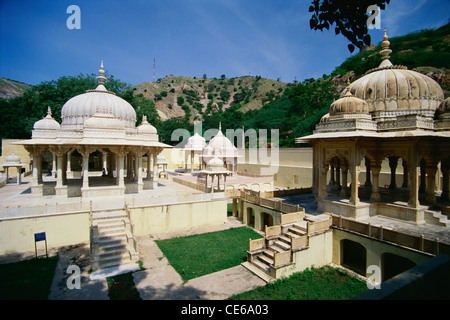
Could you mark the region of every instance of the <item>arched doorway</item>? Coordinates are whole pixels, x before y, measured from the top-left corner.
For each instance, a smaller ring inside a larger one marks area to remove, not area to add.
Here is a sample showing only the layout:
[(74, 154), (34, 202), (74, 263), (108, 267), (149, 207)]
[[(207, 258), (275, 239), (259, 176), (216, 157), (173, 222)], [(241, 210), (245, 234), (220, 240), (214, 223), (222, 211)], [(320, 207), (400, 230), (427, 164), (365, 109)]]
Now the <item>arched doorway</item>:
[(271, 214), (264, 212), (261, 213), (263, 222), (262, 224), (263, 228), (266, 226), (271, 227), (269, 226), (273, 226), (274, 222), (273, 216)]
[(395, 254), (389, 253), (383, 253), (381, 258), (382, 264), (382, 281), (385, 281), (399, 274), (416, 266), (414, 262), (404, 257)]
[(344, 238), (341, 242), (341, 265), (359, 274), (366, 276), (366, 248), (362, 245), (356, 242)]
[(252, 227), (253, 229), (254, 225), (255, 217), (254, 210), (250, 207), (248, 207), (247, 210), (246, 215), (247, 213), (247, 226)]

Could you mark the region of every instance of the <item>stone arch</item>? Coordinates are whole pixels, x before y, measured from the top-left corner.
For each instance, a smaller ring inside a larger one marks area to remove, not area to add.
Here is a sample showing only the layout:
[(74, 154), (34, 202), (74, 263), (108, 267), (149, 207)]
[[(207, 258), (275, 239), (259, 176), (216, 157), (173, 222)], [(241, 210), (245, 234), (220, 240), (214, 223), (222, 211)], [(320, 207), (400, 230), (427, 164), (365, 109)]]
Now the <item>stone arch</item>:
[(391, 252), (386, 252), (381, 255), (381, 271), (382, 281), (385, 281), (399, 274), (416, 266), (416, 263), (409, 259), (396, 254), (390, 253)]
[(270, 213), (268, 212), (264, 212), (264, 211), (260, 213), (262, 214), (261, 215), (263, 229), (265, 226), (269, 227), (274, 225), (274, 221), (275, 217)]
[(358, 242), (352, 240), (346, 239), (342, 239), (340, 242), (341, 265), (361, 275), (366, 276), (367, 262), (367, 251), (366, 247)]
[(346, 157), (339, 153), (340, 152), (335, 152), (329, 156), (325, 162), (325, 168), (329, 168), (330, 175), (330, 179), (328, 185), (332, 187), (334, 191), (339, 191), (341, 195), (345, 197), (349, 196), (348, 183), (348, 176), (349, 162)]
[(253, 227), (255, 223), (255, 210), (250, 206), (246, 208), (246, 225), (250, 227)]

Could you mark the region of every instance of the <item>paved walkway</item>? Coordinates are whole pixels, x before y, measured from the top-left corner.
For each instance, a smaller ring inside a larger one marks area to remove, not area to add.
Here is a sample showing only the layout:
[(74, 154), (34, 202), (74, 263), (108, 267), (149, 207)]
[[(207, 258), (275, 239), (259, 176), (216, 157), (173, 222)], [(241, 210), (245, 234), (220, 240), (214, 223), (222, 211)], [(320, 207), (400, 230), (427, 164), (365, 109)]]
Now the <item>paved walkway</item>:
[[(146, 236), (138, 238), (139, 253), (145, 270), (133, 272), (135, 285), (142, 299), (147, 300), (220, 300), (225, 299), (234, 294), (241, 293), (266, 284), (263, 280), (256, 276), (241, 265), (197, 278), (184, 283), (180, 276), (170, 264), (153, 240), (224, 230), (243, 226), (236, 218), (229, 217), (227, 223), (217, 227), (201, 228), (187, 231), (168, 233), (155, 237)], [(91, 280), (87, 271), (89, 267), (89, 245), (82, 245), (69, 247), (59, 252), (60, 259), (56, 269), (49, 299), (54, 300), (67, 300), (71, 299), (82, 300), (109, 300), (106, 279)], [(72, 275), (65, 272), (70, 264), (79, 266), (81, 270), (81, 289), (69, 289), (66, 282), (74, 283), (68, 278)]]

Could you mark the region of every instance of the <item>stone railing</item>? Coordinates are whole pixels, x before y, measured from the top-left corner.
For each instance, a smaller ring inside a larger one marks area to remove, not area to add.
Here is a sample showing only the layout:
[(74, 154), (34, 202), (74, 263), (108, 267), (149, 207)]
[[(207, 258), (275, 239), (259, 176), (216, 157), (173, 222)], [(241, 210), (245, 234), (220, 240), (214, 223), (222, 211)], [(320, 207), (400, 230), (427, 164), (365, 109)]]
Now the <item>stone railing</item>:
[(291, 263), (291, 257), (292, 253), (291, 250), (287, 250), (289, 251), (278, 252), (274, 252), (274, 261), (273, 265), (276, 269), (277, 268), (287, 265)]
[(408, 234), (393, 230), (387, 229), (382, 226), (375, 226), (368, 223), (360, 222), (337, 215), (332, 215), (332, 222), (333, 228), (335, 228), (357, 233), (378, 240), (390, 242), (400, 246), (420, 251), (426, 253), (436, 255), (441, 253), (446, 254), (450, 254), (450, 244), (440, 242), (438, 238), (434, 239), (427, 239), (422, 235), (416, 235)]
[(251, 190), (240, 190), (240, 198), (246, 201), (277, 211), (284, 213), (291, 213), (304, 212), (304, 208), (303, 208), (298, 205), (285, 204), (282, 200), (270, 199), (261, 197), (260, 192), (255, 191)]
[(249, 239), (249, 251), (251, 252), (263, 249), (266, 247), (266, 242), (265, 238), (262, 238), (258, 239), (254, 239), (256, 240)]

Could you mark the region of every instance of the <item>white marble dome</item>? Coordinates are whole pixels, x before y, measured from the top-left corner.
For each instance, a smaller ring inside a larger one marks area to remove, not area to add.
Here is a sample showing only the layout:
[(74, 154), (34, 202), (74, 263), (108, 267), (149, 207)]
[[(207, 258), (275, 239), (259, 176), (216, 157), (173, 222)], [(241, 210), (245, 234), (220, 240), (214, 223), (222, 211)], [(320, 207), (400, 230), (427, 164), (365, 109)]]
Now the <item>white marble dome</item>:
[(40, 120), (34, 123), (33, 128), (35, 130), (60, 130), (61, 126), (60, 125), (52, 116), (50, 107), (48, 107), (48, 109), (47, 116)]
[(155, 127), (148, 123), (147, 118), (144, 114), (141, 124), (137, 127), (138, 134), (146, 134), (148, 135), (157, 134), (157, 130)]
[(208, 156), (209, 155), (214, 155), (222, 157), (236, 157), (237, 155), (237, 149), (226, 136), (224, 136), (221, 130), (221, 128), (219, 128), (219, 130), (216, 136), (214, 137), (209, 141), (208, 148), (205, 150), (204, 155)]
[(196, 132), (194, 135), (189, 138), (184, 148), (185, 150), (189, 150), (202, 151), (206, 145), (206, 141), (204, 137), (201, 136)]
[(100, 75), (97, 77), (99, 80), (99, 84), (95, 90), (89, 90), (85, 93), (76, 96), (67, 101), (63, 106), (61, 112), (61, 117), (62, 121), (61, 128), (71, 130), (82, 129), (85, 121), (89, 118), (98, 113), (107, 114), (111, 114), (122, 122), (125, 128), (135, 128), (136, 118), (136, 113), (133, 107), (126, 101), (106, 89), (103, 82), (106, 78), (104, 77), (103, 62), (99, 71)]

